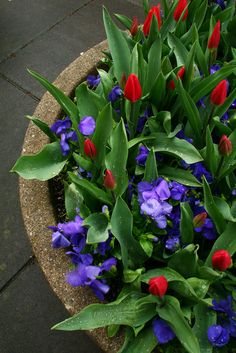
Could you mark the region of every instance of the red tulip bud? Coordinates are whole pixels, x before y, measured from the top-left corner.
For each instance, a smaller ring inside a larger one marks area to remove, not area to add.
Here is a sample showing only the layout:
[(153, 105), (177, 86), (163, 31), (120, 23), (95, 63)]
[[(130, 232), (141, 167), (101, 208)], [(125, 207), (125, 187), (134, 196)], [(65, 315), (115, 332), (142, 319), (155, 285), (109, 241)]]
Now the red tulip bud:
[(208, 49), (217, 49), (220, 41), (220, 28), (221, 24), (219, 19), (216, 24), (208, 41)]
[[(185, 73), (185, 66), (183, 66), (177, 73), (176, 77), (181, 79), (182, 80)], [(168, 87), (172, 90), (176, 89), (175, 88), (175, 83), (173, 79), (169, 82)]]
[(134, 74), (130, 74), (126, 82), (124, 89), (124, 94), (125, 98), (129, 100), (133, 103), (140, 99), (142, 95), (142, 90), (138, 77)]
[(224, 156), (229, 156), (231, 154), (232, 150), (232, 144), (228, 137), (226, 135), (222, 135), (222, 136), (219, 143), (218, 148), (220, 154)]
[(156, 6), (152, 7), (149, 11), (144, 23), (143, 28), (143, 32), (145, 36), (148, 36), (150, 31), (151, 22), (152, 22), (153, 15), (156, 16), (158, 24), (158, 30), (160, 30), (161, 24), (160, 3)]
[(168, 287), (168, 283), (165, 277), (163, 276), (158, 276), (160, 277), (155, 277), (150, 279), (148, 285), (149, 283), (149, 291), (150, 293), (159, 297), (163, 297), (164, 296), (166, 292)]
[(224, 250), (218, 250), (214, 252), (212, 256), (212, 267), (221, 271), (224, 271), (230, 267), (232, 263), (232, 260), (230, 255), (228, 251)]
[(136, 17), (134, 17), (133, 20), (130, 30), (131, 35), (134, 36), (137, 34), (138, 30), (138, 18)]
[(94, 144), (90, 139), (86, 139), (84, 142), (84, 151), (85, 155), (91, 158), (92, 159), (96, 156), (97, 152), (96, 150), (96, 146)]
[(188, 4), (187, 0), (179, 0), (174, 12), (173, 16), (175, 21), (178, 22), (183, 12), (184, 12), (184, 14), (182, 18), (182, 21), (186, 20), (186, 19), (188, 15), (188, 7), (187, 9)]
[(112, 190), (115, 189), (116, 185), (115, 177), (113, 175), (111, 171), (111, 170), (106, 169), (108, 170), (105, 171), (104, 180), (104, 186), (108, 189)]
[(212, 104), (219, 105), (221, 105), (225, 102), (227, 94), (227, 82), (226, 80), (222, 80), (213, 90), (210, 97)]
[(203, 226), (208, 215), (206, 212), (203, 212), (197, 215), (193, 218), (193, 224), (194, 228), (199, 228)]

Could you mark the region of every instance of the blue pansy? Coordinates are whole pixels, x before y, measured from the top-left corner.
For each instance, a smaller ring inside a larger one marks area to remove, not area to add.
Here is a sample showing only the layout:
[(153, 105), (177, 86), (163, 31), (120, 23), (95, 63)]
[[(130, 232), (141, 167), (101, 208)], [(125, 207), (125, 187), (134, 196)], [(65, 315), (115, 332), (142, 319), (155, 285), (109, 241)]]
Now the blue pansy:
[(175, 334), (167, 322), (161, 319), (157, 319), (153, 321), (153, 331), (157, 339), (159, 344), (164, 344), (170, 341), (175, 338)]
[(137, 156), (136, 155), (136, 160), (137, 164), (141, 166), (145, 166), (146, 161), (149, 153), (149, 150), (144, 146), (140, 146), (139, 148), (139, 152)]
[(96, 124), (95, 119), (91, 116), (84, 116), (80, 121), (78, 128), (81, 133), (86, 136), (92, 135), (94, 133), (96, 126)]
[(69, 117), (67, 117), (63, 120), (58, 120), (50, 127), (51, 131), (55, 133), (55, 134), (59, 136), (63, 133), (67, 132), (67, 130), (68, 130), (72, 127), (72, 123)]
[(109, 92), (108, 96), (108, 100), (112, 103), (113, 103), (118, 99), (119, 99), (122, 94), (122, 92), (121, 88), (117, 85), (118, 86), (113, 87), (111, 91)]
[(171, 182), (170, 181), (169, 185), (171, 193), (171, 197), (173, 200), (182, 201), (183, 201), (184, 198), (186, 193), (187, 193), (188, 189), (187, 187), (175, 181)]
[(208, 339), (213, 346), (218, 347), (222, 347), (226, 345), (229, 341), (229, 331), (220, 325), (213, 325), (208, 328), (208, 332), (207, 333)]
[(94, 76), (96, 75), (88, 75), (87, 78), (87, 84), (92, 87), (97, 87), (99, 84), (101, 80), (100, 75)]

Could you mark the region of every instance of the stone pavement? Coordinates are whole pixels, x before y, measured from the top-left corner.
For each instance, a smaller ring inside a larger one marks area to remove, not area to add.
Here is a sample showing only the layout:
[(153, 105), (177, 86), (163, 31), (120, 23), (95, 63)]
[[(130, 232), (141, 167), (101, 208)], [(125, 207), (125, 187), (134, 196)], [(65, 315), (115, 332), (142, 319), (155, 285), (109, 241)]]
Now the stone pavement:
[(18, 176), (8, 173), (19, 155), (28, 123), (24, 115), (32, 115), (38, 102), (44, 91), (27, 73), (26, 68), (34, 69), (52, 81), (57, 77), (59, 73), (84, 51), (105, 38), (102, 20), (102, 4), (106, 6), (110, 12), (122, 13), (130, 17), (137, 15), (141, 21), (143, 12), (140, 4), (143, 0), (0, 0), (0, 117), (1, 121), (0, 134), (0, 155), (1, 159), (0, 186), (1, 190), (0, 215), (1, 228), (0, 263), (0, 353), (102, 353), (84, 332), (73, 332), (51, 331), (50, 326), (66, 318), (68, 314), (50, 288), (41, 271), (33, 254), (25, 232), (19, 205), (18, 186)]

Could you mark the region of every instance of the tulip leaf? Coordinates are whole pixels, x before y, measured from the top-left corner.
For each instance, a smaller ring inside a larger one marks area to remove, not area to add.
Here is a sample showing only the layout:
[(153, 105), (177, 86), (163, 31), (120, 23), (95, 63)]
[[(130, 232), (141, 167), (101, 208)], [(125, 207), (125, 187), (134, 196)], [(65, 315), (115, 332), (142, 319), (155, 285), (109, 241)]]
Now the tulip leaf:
[(163, 71), (160, 71), (154, 83), (150, 92), (150, 99), (153, 104), (157, 107), (161, 107), (160, 106), (163, 102), (165, 96), (166, 90), (166, 81), (165, 77), (162, 72)]
[(230, 207), (228, 203), (223, 199), (218, 197), (214, 197), (214, 201), (218, 209), (226, 221), (236, 222), (236, 218), (232, 215)]
[(210, 187), (205, 177), (203, 177), (203, 181), (204, 199), (204, 206), (207, 213), (208, 213), (215, 225), (218, 233), (220, 234), (224, 231), (226, 224), (226, 223), (222, 215), (218, 209), (213, 198)]
[(165, 296), (165, 304), (161, 306), (157, 306), (156, 309), (160, 317), (168, 323), (187, 352), (192, 353), (200, 353), (199, 343), (198, 343), (197, 339), (188, 323), (184, 317), (182, 310), (181, 312), (179, 301), (175, 298), (171, 296)]
[(194, 23), (196, 24), (198, 31), (201, 26), (205, 18), (206, 12), (208, 8), (208, 2), (207, 0), (203, 0), (201, 4), (196, 10), (194, 13), (194, 17), (193, 22)]
[(217, 168), (218, 162), (219, 164), (219, 159), (218, 146), (213, 143), (209, 126), (208, 124), (206, 131), (206, 155), (205, 160), (207, 168), (209, 169), (213, 176), (215, 175)]
[(106, 155), (105, 162), (106, 168), (110, 170), (114, 176), (116, 181), (116, 187), (114, 191), (117, 196), (122, 195), (125, 191), (127, 187), (128, 183), (128, 177), (126, 167), (128, 156), (128, 144), (126, 132), (123, 120), (121, 120), (117, 126), (116, 126), (111, 135), (110, 140), (111, 151)]
[(67, 96), (58, 88), (47, 80), (47, 79), (40, 75), (36, 72), (32, 70), (28, 70), (31, 76), (35, 78), (41, 85), (45, 87), (52, 96), (57, 100), (61, 107), (71, 119), (74, 126), (77, 125), (78, 121), (78, 111), (76, 106), (72, 100)]
[(147, 158), (145, 167), (144, 180), (150, 182), (154, 181), (157, 179), (158, 175), (156, 160), (155, 154), (153, 151), (153, 149), (151, 149), (151, 150), (149, 153)]
[(148, 326), (147, 326), (136, 336), (138, 337), (133, 337), (133, 333), (129, 332), (128, 336), (127, 336), (124, 344), (120, 350), (119, 349), (118, 353), (131, 353), (129, 352), (136, 353), (141, 353), (139, 352), (146, 353), (152, 353), (154, 349), (157, 345), (158, 343), (156, 338), (154, 335), (152, 327)]
[(110, 205), (112, 205), (112, 201), (110, 195), (108, 195), (105, 191), (101, 189), (91, 182), (85, 179), (80, 179), (78, 176), (71, 172), (68, 172), (68, 173), (70, 180), (81, 188), (85, 190), (93, 197), (102, 203)]
[[(84, 210), (86, 211), (83, 204), (83, 197), (82, 195), (76, 187), (77, 186), (73, 183), (69, 184), (65, 182), (64, 183), (65, 205), (66, 213), (67, 215), (70, 220), (74, 219), (77, 214), (76, 209), (80, 209), (80, 213), (81, 215), (81, 211), (84, 215)], [(89, 214), (85, 215), (88, 216), (88, 215)]]
[(129, 31), (132, 25), (132, 20), (126, 16), (121, 14), (114, 14), (115, 18), (116, 17)]
[(193, 328), (193, 332), (196, 336), (198, 340), (200, 348), (200, 352), (203, 353), (212, 353), (213, 349), (212, 345), (208, 339), (207, 335), (207, 331), (210, 326), (216, 324), (216, 318), (217, 320), (216, 312), (212, 310), (208, 310), (206, 315), (206, 307), (201, 303), (200, 303), (193, 307), (195, 308), (194, 309), (195, 323)]
[(201, 187), (202, 185), (193, 175), (190, 171), (185, 170), (178, 168), (171, 167), (165, 166), (167, 167), (162, 167), (159, 169), (158, 170), (160, 175), (169, 179), (173, 181), (176, 181), (184, 185), (188, 186), (197, 187)]
[(120, 197), (118, 197), (112, 214), (111, 221), (111, 232), (116, 238), (120, 244), (122, 257), (122, 261), (125, 269), (134, 267), (135, 264), (139, 264), (146, 259), (146, 255), (142, 249), (139, 243), (135, 239), (132, 234), (133, 226), (133, 216), (130, 210), (124, 200)]
[(103, 96), (99, 95), (90, 89), (88, 87), (86, 83), (82, 83), (77, 87), (75, 92), (76, 94), (77, 104), (80, 117), (81, 118), (85, 116), (91, 116), (96, 120), (99, 112), (104, 106), (106, 104), (106, 100)]
[(130, 53), (131, 55), (130, 50), (127, 42), (120, 29), (115, 25), (110, 16), (106, 8), (104, 6), (103, 11), (103, 19), (106, 33), (109, 46), (114, 64), (115, 75), (119, 83), (121, 79), (123, 74), (125, 74), (127, 78), (129, 74)]
[(51, 131), (50, 127), (43, 121), (38, 118), (33, 116), (28, 116), (27, 114), (26, 118), (30, 120), (33, 123), (42, 131), (49, 137), (52, 142), (57, 141), (58, 139), (55, 134)]
[(148, 55), (147, 76), (145, 82), (146, 84), (144, 88), (145, 93), (150, 92), (161, 69), (162, 48), (162, 42), (160, 36), (158, 36), (156, 40), (153, 43), (149, 51)]
[(85, 226), (89, 227), (87, 235), (87, 243), (90, 244), (104, 242), (108, 239), (109, 235), (109, 231), (110, 227), (108, 222), (108, 218), (102, 213), (94, 213), (90, 215), (83, 221), (83, 226)]
[(97, 118), (96, 125), (95, 133), (94, 134), (92, 140), (96, 147), (97, 153), (95, 158), (96, 164), (100, 167), (103, 165), (106, 153), (106, 150), (107, 142), (111, 134), (113, 125), (113, 116), (112, 107), (110, 103), (108, 103), (100, 112)]
[(205, 264), (208, 266), (212, 265), (211, 264), (211, 260), (213, 253), (217, 250), (223, 250), (221, 249), (227, 250), (230, 254), (232, 256), (235, 254), (236, 250), (236, 237), (232, 236), (232, 235), (236, 234), (236, 223), (233, 223), (229, 222), (226, 227), (222, 234), (217, 238), (206, 260)]
[(181, 202), (180, 205), (181, 213), (180, 226), (181, 240), (183, 244), (188, 244), (192, 243), (193, 239), (193, 214), (188, 202)]
[(186, 278), (197, 276), (196, 275), (198, 267), (198, 258), (197, 251), (199, 246), (198, 245), (190, 244), (184, 248), (177, 251), (173, 254), (168, 263), (168, 267), (172, 268)]
[(190, 97), (191, 95), (193, 102), (197, 102), (203, 97), (210, 93), (216, 86), (219, 82), (227, 77), (233, 73), (236, 69), (236, 65), (235, 61), (231, 61), (223, 66), (223, 67), (212, 75), (209, 76), (200, 80), (200, 82), (195, 85), (194, 86), (190, 92)]
[(174, 34), (170, 33), (168, 33), (167, 40), (168, 38), (168, 43), (170, 48), (173, 49), (176, 58), (177, 64), (177, 66), (185, 66), (187, 61), (188, 56), (188, 52), (186, 48), (183, 44), (180, 39), (175, 36)]
[(45, 181), (51, 179), (59, 174), (62, 170), (67, 162), (67, 158), (62, 155), (60, 146), (60, 142), (53, 142), (53, 143), (45, 145), (41, 151), (36, 154), (32, 155), (25, 155), (20, 157), (17, 161), (13, 167), (11, 171), (17, 173), (25, 179), (36, 179), (41, 181)]

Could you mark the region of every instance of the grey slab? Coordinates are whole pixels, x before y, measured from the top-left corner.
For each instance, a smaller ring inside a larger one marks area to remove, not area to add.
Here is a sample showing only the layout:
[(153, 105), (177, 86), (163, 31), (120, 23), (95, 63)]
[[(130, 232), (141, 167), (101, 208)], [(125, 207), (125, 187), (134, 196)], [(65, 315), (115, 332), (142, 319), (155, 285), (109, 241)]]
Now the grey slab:
[(0, 208), (0, 227), (1, 231), (0, 236), (1, 241), (0, 252), (0, 288), (21, 268), (31, 255), (31, 248), (26, 237), (21, 215), (19, 204), (18, 185), (18, 177), (9, 172), (11, 168), (20, 154), (26, 128), (28, 123), (24, 117), (25, 113), (32, 113), (37, 103), (29, 96), (25, 94), (7, 82), (0, 78), (0, 89), (1, 93), (0, 108), (0, 163), (1, 167), (0, 176), (0, 193), (1, 197)]
[(0, 49), (1, 47), (0, 56), (0, 61), (33, 39), (34, 37), (47, 30), (56, 23), (61, 20), (66, 16), (90, 1), (92, 0), (22, 0), (1, 0), (0, 9)]
[(41, 271), (37, 264), (29, 264), (0, 296), (0, 311), (1, 315), (0, 326), (0, 349), (1, 353), (94, 353), (102, 353), (100, 349), (91, 340), (84, 332), (80, 331), (71, 332), (55, 331), (49, 330), (53, 325), (69, 317), (68, 312), (64, 309), (59, 300), (52, 292)]
[(18, 52), (15, 57), (11, 57), (5, 62), (0, 65), (0, 71), (26, 89), (30, 91), (35, 95), (40, 97), (44, 91), (37, 82), (34, 81), (26, 72), (27, 67), (33, 69), (53, 81), (63, 69), (83, 52), (92, 46), (104, 39), (105, 35), (102, 18), (102, 7), (103, 3), (109, 9), (110, 13), (121, 13), (131, 17), (137, 15), (142, 22), (143, 11), (141, 7), (131, 4), (124, 0), (113, 1), (107, 0), (95, 0), (82, 8), (77, 12), (69, 17), (46, 33), (42, 35), (30, 44)]

